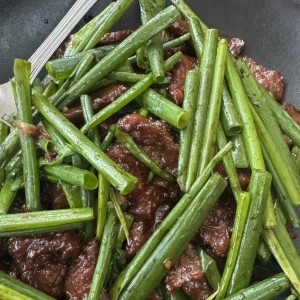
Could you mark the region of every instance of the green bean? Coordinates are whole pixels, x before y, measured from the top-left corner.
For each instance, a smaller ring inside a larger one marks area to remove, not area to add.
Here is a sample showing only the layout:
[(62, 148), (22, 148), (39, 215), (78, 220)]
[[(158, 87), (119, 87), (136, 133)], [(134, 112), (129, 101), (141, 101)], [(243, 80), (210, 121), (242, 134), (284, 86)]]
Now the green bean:
[(113, 132), (110, 129), (102, 142), (101, 149), (104, 152), (108, 151), (107, 150), (110, 146), (115, 137)]
[(115, 192), (111, 187), (110, 190), (110, 198), (114, 208), (116, 215), (117, 215), (120, 222), (122, 228), (125, 234), (125, 236), (128, 242), (129, 242), (129, 232), (127, 226), (126, 219), (119, 202)]
[[(0, 272), (0, 284), (12, 289), (15, 291), (20, 293), (26, 296), (36, 300), (53, 300), (55, 299), (46, 294), (26, 284), (21, 281), (14, 278), (8, 275), (1, 271)], [(2, 299), (7, 299), (8, 295), (7, 295)], [(16, 298), (14, 299), (18, 299), (20, 298)]]
[(93, 190), (97, 188), (98, 186), (98, 182), (97, 178), (94, 173), (72, 166), (68, 165), (61, 164), (59, 165), (45, 165), (41, 166), (41, 169), (47, 174), (54, 176), (60, 180), (61, 180), (72, 185), (79, 186), (85, 188), (89, 190)]
[(229, 140), (233, 142), (234, 146), (234, 150), (232, 152), (232, 157), (236, 168), (249, 168), (249, 164), (246, 149), (243, 141), (242, 134), (237, 134), (229, 137)]
[(290, 154), (290, 151), (285, 141), (279, 126), (263, 92), (262, 92), (258, 83), (253, 76), (250, 71), (245, 62), (239, 59), (236, 63), (238, 69), (241, 75), (242, 80), (246, 91), (249, 95), (249, 98), (254, 106), (255, 109), (258, 114), (263, 122), (272, 139), (276, 146), (276, 151), (280, 154), (281, 158), (286, 165), (291, 176), (285, 179), (287, 180), (291, 180), (295, 183), (300, 193), (300, 176), (297, 170)]
[(55, 128), (67, 139), (75, 150), (79, 153), (97, 169), (97, 171), (104, 175), (114, 187), (120, 190), (122, 194), (127, 194), (134, 189), (136, 182), (136, 178), (125, 172), (115, 163), (110, 159), (92, 142), (70, 122), (52, 105), (45, 99), (41, 95), (35, 94), (33, 98), (33, 103), (40, 112), (52, 125)]
[(141, 105), (148, 110), (153, 114), (175, 127), (179, 129), (185, 128), (188, 122), (189, 114), (184, 110), (154, 90), (149, 88), (149, 89), (142, 93), (137, 101)]
[(44, 88), (43, 96), (47, 98), (49, 98), (56, 93), (58, 88), (55, 82), (53, 81), (55, 80), (51, 80), (48, 85)]
[[(168, 50), (172, 48), (182, 44), (187, 41), (190, 40), (191, 36), (190, 32), (185, 34), (175, 39), (168, 41), (163, 44), (163, 50)], [(128, 60), (129, 62), (134, 63), (136, 62), (136, 56), (131, 56), (133, 57), (129, 57)]]
[(108, 213), (107, 221), (104, 229), (103, 236), (100, 249), (99, 254), (92, 281), (88, 297), (89, 300), (100, 299), (100, 295), (102, 291), (112, 256), (115, 245), (116, 238), (117, 234), (117, 220), (114, 211), (110, 210)]
[[(146, 78), (143, 79), (137, 83), (128, 90), (117, 99), (111, 103), (101, 110), (90, 119), (89, 122), (84, 125), (81, 129), (82, 132), (87, 132), (88, 128), (97, 126), (122, 108), (133, 100), (139, 95), (152, 85), (154, 82), (153, 78), (152, 73), (149, 73)], [(165, 62), (165, 68), (167, 72), (170, 69), (179, 61), (182, 55), (179, 51)]]
[(203, 173), (197, 179), (191, 188), (180, 200), (163, 221), (157, 229), (150, 237), (142, 248), (133, 259), (127, 266), (120, 275), (114, 284), (111, 293), (113, 299), (116, 299), (120, 293), (126, 286), (132, 278), (136, 273), (139, 268), (141, 268), (144, 263), (148, 258), (164, 236), (172, 226), (177, 219), (185, 210), (200, 190), (208, 180), (216, 165), (232, 148), (232, 144), (230, 143), (220, 150), (216, 155), (211, 161)]
[(121, 131), (116, 125), (111, 125), (110, 129), (114, 134), (121, 144), (130, 151), (130, 153), (134, 156), (143, 164), (148, 168), (154, 173), (159, 176), (169, 181), (174, 181), (174, 177), (168, 172), (161, 169), (154, 163), (148, 155), (141, 147), (136, 144), (130, 135), (125, 132)]
[(145, 299), (155, 288), (165, 276), (167, 272), (165, 265), (166, 260), (170, 260), (172, 263), (176, 261), (199, 228), (218, 199), (224, 190), (227, 184), (225, 180), (217, 173), (210, 178), (202, 189), (173, 226), (166, 234), (158, 245), (153, 251), (149, 258), (137, 272), (118, 299), (122, 300), (129, 299)]
[(267, 168), (270, 172), (272, 175), (273, 185), (275, 189), (278, 199), (282, 206), (286, 216), (291, 224), (295, 227), (299, 227), (300, 224), (298, 215), (288, 194), (287, 193), (284, 183), (280, 180), (279, 176), (274, 166), (274, 162), (265, 148), (262, 144), (262, 149)]
[[(70, 42), (66, 48), (64, 55), (66, 57), (83, 51), (90, 40), (95, 34), (99, 28), (100, 26), (100, 30), (103, 29), (103, 25), (106, 26), (108, 25), (107, 14), (112, 12), (114, 9), (115, 3), (110, 3), (107, 7), (94, 18), (84, 26), (76, 33), (75, 33)], [(105, 24), (101, 24), (105, 22)], [(100, 38), (99, 38), (97, 42), (98, 42)]]
[(67, 79), (72, 73), (82, 58), (89, 53), (92, 54), (99, 60), (101, 59), (106, 55), (113, 49), (115, 48), (115, 45), (107, 45), (97, 48), (93, 49), (79, 53), (77, 53), (71, 56), (67, 56), (48, 61), (45, 66), (48, 73), (57, 81)]
[(294, 146), (291, 151), (291, 155), (295, 163), (295, 165), (299, 173), (300, 173), (300, 148), (298, 146)]
[(282, 157), (278, 151), (275, 143), (260, 117), (257, 113), (253, 106), (250, 106), (253, 118), (254, 119), (259, 136), (261, 142), (273, 163), (274, 169), (280, 180), (285, 188), (286, 191), (291, 200), (294, 205), (300, 204), (300, 193), (297, 186), (290, 173), (286, 164), (282, 163)]
[(79, 208), (75, 209), (66, 209), (43, 211), (32, 212), (0, 215), (0, 232), (17, 231), (27, 230), (68, 224), (92, 220), (94, 217), (92, 208)]
[[(124, 242), (126, 238), (124, 230), (122, 224), (119, 228), (118, 234), (117, 235), (115, 248), (117, 249), (121, 249)], [(134, 220), (134, 218), (133, 216), (128, 214), (124, 214), (126, 224), (126, 228), (130, 229), (131, 226)]]
[(220, 116), (224, 130), (227, 136), (234, 136), (242, 131), (242, 124), (240, 118), (236, 109), (233, 103), (230, 93), (226, 84), (223, 85), (222, 98), (222, 104)]
[(273, 255), (277, 261), (279, 265), (285, 274), (289, 279), (291, 283), (299, 295), (300, 293), (300, 282), (295, 271), (286, 256), (284, 251), (277, 238), (273, 230), (271, 229), (267, 230), (263, 229), (261, 233), (263, 238), (265, 242), (268, 246)]
[(287, 258), (292, 266), (296, 273), (298, 278), (300, 279), (300, 257), (290, 236), (279, 214), (278, 209), (274, 209), (277, 217), (277, 226), (274, 227), (273, 230), (278, 240), (281, 245), (284, 245), (283, 249)]
[(289, 282), (286, 276), (282, 273), (275, 275), (257, 283), (246, 288), (241, 290), (235, 294), (224, 299), (228, 300), (263, 300), (272, 299), (281, 293), (289, 287)]
[(195, 69), (188, 72), (186, 76), (184, 91), (184, 98), (182, 108), (189, 113), (189, 120), (186, 127), (180, 131), (180, 146), (178, 162), (178, 167), (177, 180), (181, 190), (185, 190), (185, 186), (187, 174), (187, 170), (188, 162), (190, 154), (190, 149), (192, 136), (193, 126), (195, 114), (195, 109), (197, 97), (197, 94), (199, 86), (199, 69)]
[(19, 175), (15, 176), (12, 178), (6, 178), (1, 188), (0, 193), (0, 200), (1, 198), (0, 205), (0, 214), (6, 214), (9, 210), (16, 196), (17, 195), (18, 189), (16, 189), (12, 190), (12, 185), (15, 185), (17, 180), (22, 176), (23, 177), (20, 173), (22, 172), (20, 169)]
[(257, 256), (260, 261), (264, 264), (267, 264), (269, 261), (272, 254), (271, 253), (268, 247), (265, 242), (261, 239), (259, 241), (257, 252)]
[[(9, 126), (6, 124), (0, 121), (0, 145), (2, 144), (8, 135), (9, 131)], [(2, 169), (0, 171), (0, 187), (1, 187), (4, 180), (5, 175), (5, 171), (6, 170)]]
[(218, 290), (218, 288), (220, 281), (221, 277), (218, 268), (214, 259), (209, 256), (206, 252), (199, 247), (197, 247), (197, 252), (200, 262), (201, 271), (205, 274), (205, 276), (210, 284), (214, 290)]
[(227, 58), (226, 71), (226, 77), (233, 100), (235, 106), (238, 112), (241, 119), (243, 125), (243, 129), (242, 133), (251, 169), (263, 169), (265, 168), (260, 146), (258, 136), (248, 103), (248, 98), (245, 92), (242, 82), (236, 69), (232, 58), (228, 52)]
[[(242, 191), (238, 176), (234, 163), (231, 152), (231, 153), (226, 154), (223, 158), (223, 163), (226, 173), (228, 177), (229, 183), (235, 199), (237, 203), (239, 200), (239, 195)], [(217, 145), (218, 149), (222, 149), (227, 143), (226, 135), (225, 135), (221, 122), (219, 122), (217, 130)]]
[(107, 209), (109, 197), (109, 184), (107, 180), (102, 176), (99, 176), (98, 200), (97, 211), (97, 215), (96, 234), (96, 238), (100, 241), (102, 237), (104, 229), (106, 222)]
[(179, 16), (179, 13), (174, 6), (170, 6), (158, 14), (144, 25), (140, 27), (131, 35), (118, 45), (110, 52), (76, 83), (70, 87), (66, 94), (67, 94), (65, 106), (67, 105), (80, 95), (87, 92), (89, 90), (106, 75), (112, 71), (144, 44), (153, 36), (157, 33), (163, 30), (173, 23)]
[(223, 273), (221, 279), (219, 288), (219, 292), (216, 298), (217, 300), (222, 299), (225, 297), (235, 266), (237, 262), (238, 257), (244, 230), (248, 214), (250, 203), (250, 193), (246, 192), (241, 192), (239, 195), (233, 228), (230, 245), (229, 251), (227, 257), (226, 262)]
[(20, 138), (18, 129), (14, 128), (16, 129), (11, 130), (10, 133), (0, 145), (0, 169), (3, 169), (7, 164), (19, 150), (20, 148), (20, 143), (19, 138)]
[(284, 133), (288, 135), (297, 146), (300, 147), (300, 127), (293, 119), (282, 107), (274, 98), (274, 96), (267, 92), (263, 90), (265, 96), (267, 100), (267, 102), (269, 106), (273, 112), (280, 127)]
[(34, 300), (34, 298), (28, 296), (12, 288), (0, 283), (0, 299), (13, 300)]
[(203, 48), (203, 44), (204, 36), (199, 19), (194, 17), (189, 17), (188, 20), (189, 29), (191, 34), (191, 39), (192, 37), (193, 45), (196, 53), (196, 57), (200, 63), (201, 59)]
[(220, 114), (222, 94), (222, 90), (224, 79), (225, 70), (227, 54), (227, 49), (228, 43), (226, 39), (222, 39), (218, 42), (217, 53), (215, 63), (214, 72), (211, 91), (209, 100), (209, 104), (206, 118), (202, 115), (205, 119), (205, 127), (203, 137), (202, 145), (200, 153), (200, 159), (198, 167), (198, 174), (200, 174), (204, 169), (213, 156), (217, 133), (218, 122)]
[[(20, 140), (22, 152), (23, 173), (24, 177), (25, 187), (26, 208), (31, 211), (41, 210), (40, 195), (40, 184), (38, 168), (38, 164), (35, 143), (33, 137), (28, 133), (26, 133), (26, 127), (20, 135)], [(16, 103), (19, 124), (23, 126), (32, 126), (33, 122), (31, 108), (30, 74), (31, 70), (31, 64), (25, 60), (16, 59), (14, 65), (14, 70), (15, 80), (12, 84)]]
[(79, 80), (82, 77), (94, 66), (96, 61), (95, 56), (91, 53), (87, 53), (80, 61), (77, 66), (74, 70), (70, 76), (71, 78), (72, 76), (72, 84), (73, 84)]
[(249, 187), (249, 191), (251, 195), (252, 200), (250, 204), (248, 216), (246, 221), (236, 262), (227, 291), (227, 295), (231, 295), (248, 286), (250, 282), (258, 244), (260, 234), (262, 227), (264, 215), (267, 203), (268, 195), (269, 196), (272, 177), (267, 171), (257, 170), (252, 170), (252, 174)]
[(79, 186), (75, 186), (67, 183), (65, 182), (60, 182), (61, 187), (65, 195), (70, 208), (78, 208), (83, 207), (82, 198), (81, 200), (80, 190)]
[(208, 104), (210, 93), (216, 54), (217, 45), (217, 41), (218, 31), (213, 29), (208, 31), (205, 37), (203, 52), (202, 58), (200, 64), (200, 82), (199, 86), (197, 103), (195, 111), (195, 115), (192, 139), (191, 144), (190, 158), (187, 172), (186, 187), (186, 191), (190, 188), (194, 182), (197, 176), (200, 152), (204, 133), (205, 121), (207, 113)]
[[(165, 77), (164, 62), (164, 58), (162, 45), (163, 43), (163, 33), (158, 33), (154, 35), (150, 41), (149, 45), (147, 45), (147, 55), (150, 66), (153, 76), (155, 82), (162, 82)], [(139, 0), (142, 19), (142, 24), (144, 24), (156, 15), (166, 7), (166, 0), (154, 0), (156, 1)]]

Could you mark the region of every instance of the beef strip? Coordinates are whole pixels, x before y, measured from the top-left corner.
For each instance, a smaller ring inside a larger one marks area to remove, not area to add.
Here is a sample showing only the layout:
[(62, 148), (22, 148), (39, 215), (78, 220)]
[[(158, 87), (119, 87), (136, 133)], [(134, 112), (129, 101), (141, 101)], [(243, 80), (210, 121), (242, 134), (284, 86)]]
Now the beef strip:
[(64, 295), (64, 284), (68, 271), (69, 265), (73, 259), (77, 258), (81, 250), (81, 239), (80, 234), (72, 231), (67, 232), (54, 233), (32, 236), (15, 237), (8, 239), (8, 251), (16, 267), (17, 273), (17, 278), (39, 290), (54, 297), (59, 298)]
[[(126, 149), (121, 144), (116, 144), (109, 149), (107, 154), (122, 167), (125, 171), (129, 172), (138, 178), (138, 182), (136, 188), (127, 197), (129, 208), (129, 212), (134, 215), (135, 219), (130, 231), (131, 243), (125, 248), (129, 257), (133, 257), (135, 254), (146, 241), (154, 230), (171, 208), (179, 199), (179, 188), (176, 182), (169, 182), (163, 179), (158, 176), (154, 176), (151, 182), (146, 182), (150, 171), (141, 163)], [(170, 133), (169, 128), (164, 122), (155, 120), (149, 119), (138, 114), (130, 114), (119, 120), (118, 127), (132, 136), (134, 140), (153, 160), (159, 158), (161, 168), (175, 175), (177, 171), (178, 147)]]
[(199, 230), (198, 233), (198, 237), (201, 244), (210, 246), (215, 254), (222, 256), (226, 255), (230, 245), (230, 241), (233, 224), (234, 220), (235, 212), (235, 203), (233, 199), (229, 198), (223, 199), (221, 198), (210, 213)]
[(118, 43), (122, 41), (128, 37), (128, 36), (132, 34), (133, 31), (131, 30), (123, 30), (119, 31), (106, 33), (102, 39), (100, 40), (99, 45), (100, 46), (116, 43)]
[[(90, 94), (91, 97), (93, 101), (93, 105), (95, 112), (97, 112), (109, 104), (114, 101), (119, 97), (125, 92), (128, 90), (125, 86), (116, 84), (113, 84), (109, 86), (94, 92)], [(63, 108), (62, 112), (66, 118), (76, 125), (82, 124), (83, 120), (83, 114), (81, 106), (76, 103), (77, 104), (71, 105), (73, 106)]]
[(179, 62), (175, 65), (172, 71), (172, 78), (173, 76), (172, 82), (169, 87), (168, 89), (170, 97), (170, 98), (174, 103), (178, 105), (182, 105), (184, 97), (184, 89), (185, 79), (187, 72), (197, 67), (197, 60), (196, 58), (185, 55), (183, 55), (183, 56)]
[(245, 41), (237, 37), (233, 37), (228, 40), (228, 48), (231, 53), (234, 57), (237, 57), (243, 50), (245, 46)]
[(283, 97), (285, 85), (285, 80), (281, 74), (277, 71), (271, 70), (269, 70), (263, 66), (256, 63), (253, 59), (248, 57), (244, 57), (243, 59), (247, 64), (251, 72), (259, 83), (260, 83), (262, 87), (273, 94), (277, 101), (281, 101)]
[(171, 25), (171, 26), (167, 28), (167, 33), (172, 36), (175, 37), (179, 37), (189, 32), (189, 28), (188, 24), (184, 19), (180, 18), (175, 22)]
[(286, 111), (293, 119), (299, 126), (300, 124), (300, 112), (295, 106), (290, 103), (285, 103), (284, 102), (283, 107)]
[(195, 249), (192, 244), (188, 244), (186, 250), (182, 253), (180, 257), (177, 261), (172, 267), (167, 276), (165, 281), (168, 294), (171, 293), (176, 289), (181, 288), (189, 296), (193, 299), (201, 300), (206, 298), (212, 293), (212, 289), (206, 279), (200, 267), (200, 263)]
[(73, 261), (68, 274), (65, 284), (65, 292), (68, 299), (75, 300), (87, 299), (96, 264), (99, 252), (99, 243), (95, 238), (85, 245), (81, 253), (77, 259)]

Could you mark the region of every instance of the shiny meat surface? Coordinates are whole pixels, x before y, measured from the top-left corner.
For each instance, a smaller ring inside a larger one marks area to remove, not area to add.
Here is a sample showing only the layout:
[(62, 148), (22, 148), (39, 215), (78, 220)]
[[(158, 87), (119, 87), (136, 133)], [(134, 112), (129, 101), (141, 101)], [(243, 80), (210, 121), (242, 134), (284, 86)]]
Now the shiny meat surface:
[[(125, 92), (128, 90), (125, 86), (116, 84), (112, 84), (112, 85), (92, 93), (90, 95), (93, 101), (93, 105), (95, 112), (97, 112), (115, 100)], [(63, 108), (62, 112), (66, 118), (70, 120), (73, 123), (77, 124), (77, 125), (83, 122), (83, 114), (81, 106), (77, 104), (76, 104), (69, 107), (67, 107)]]
[(60, 58), (64, 56), (64, 53), (71, 40), (72, 36), (73, 35), (71, 35), (67, 37), (54, 53), (53, 56), (55, 58)]
[(81, 250), (81, 238), (79, 233), (73, 232), (64, 232), (62, 233), (57, 233), (34, 236), (29, 236), (10, 238), (8, 241), (8, 251), (16, 268), (17, 277), (24, 282), (54, 297), (59, 298), (64, 295), (64, 285), (65, 281), (71, 261), (77, 257)]
[(299, 126), (300, 124), (300, 112), (296, 107), (289, 103), (285, 103), (284, 102), (283, 107), (287, 112), (293, 119)]
[(273, 94), (277, 101), (281, 101), (283, 97), (285, 85), (285, 80), (281, 74), (277, 71), (271, 70), (269, 70), (263, 66), (256, 63), (253, 59), (248, 57), (244, 57), (243, 59), (247, 64), (251, 72), (259, 83), (260, 83), (262, 87)]
[(183, 35), (189, 32), (189, 28), (188, 24), (184, 19), (180, 18), (170, 26), (167, 30), (168, 34), (169, 34), (174, 37), (178, 37)]
[(235, 203), (233, 199), (225, 199), (227, 200), (221, 198), (210, 213), (199, 230), (198, 233), (198, 237), (201, 244), (210, 246), (215, 254), (222, 256), (226, 255), (230, 245), (230, 241), (235, 212)]
[(132, 34), (133, 31), (131, 30), (123, 30), (119, 31), (106, 33), (102, 39), (100, 40), (99, 44), (100, 46), (105, 45), (116, 43), (120, 42), (127, 38), (128, 36)]
[(229, 41), (228, 46), (229, 50), (234, 57), (236, 57), (241, 53), (245, 46), (245, 42), (241, 39), (237, 37), (232, 37), (234, 38), (230, 38)]
[(142, 147), (147, 154), (154, 160), (159, 159), (160, 161), (159, 166), (163, 169), (169, 171), (171, 174), (176, 175), (177, 169), (177, 163), (178, 157), (179, 147), (177, 143), (175, 143), (174, 139), (170, 132), (170, 128), (165, 122), (158, 120), (147, 118), (142, 116), (138, 114), (130, 114), (119, 120), (118, 125), (119, 128), (124, 131), (131, 135), (135, 142)]
[(88, 243), (84, 247), (81, 253), (77, 259), (73, 261), (68, 274), (65, 285), (65, 291), (68, 299), (74, 300), (78, 300), (87, 299), (88, 294), (90, 289), (90, 286), (95, 268), (99, 252), (99, 243), (95, 238)]
[(170, 97), (170, 98), (175, 104), (180, 105), (183, 103), (184, 95), (184, 87), (185, 79), (187, 72), (197, 67), (197, 60), (196, 58), (185, 55), (184, 54), (180, 61), (176, 64), (172, 71), (172, 78), (173, 76), (172, 82), (169, 87), (168, 89)]
[[(127, 197), (129, 208), (129, 212), (134, 215), (135, 220), (130, 231), (131, 242), (126, 249), (129, 257), (133, 257), (137, 251), (145, 242), (152, 232), (159, 224), (179, 198), (179, 188), (176, 182), (169, 182), (163, 179), (158, 176), (154, 176), (151, 182), (146, 182), (150, 171), (141, 163), (126, 149), (121, 144), (116, 144), (109, 149), (107, 154), (122, 167), (125, 171), (129, 172), (138, 178), (138, 183), (135, 189)], [(131, 135), (137, 144), (141, 146), (144, 150), (153, 160), (159, 158), (161, 168), (175, 174), (177, 170), (178, 146), (169, 132), (168, 126), (163, 122), (149, 119), (137, 114), (132, 114), (124, 117), (118, 123), (119, 128)]]
[(171, 269), (168, 274), (165, 281), (166, 283), (167, 292), (170, 293), (176, 289), (180, 288), (189, 296), (193, 299), (201, 300), (206, 298), (212, 293), (212, 289), (206, 281), (205, 277), (200, 267), (200, 263), (195, 248), (189, 243), (186, 249)]

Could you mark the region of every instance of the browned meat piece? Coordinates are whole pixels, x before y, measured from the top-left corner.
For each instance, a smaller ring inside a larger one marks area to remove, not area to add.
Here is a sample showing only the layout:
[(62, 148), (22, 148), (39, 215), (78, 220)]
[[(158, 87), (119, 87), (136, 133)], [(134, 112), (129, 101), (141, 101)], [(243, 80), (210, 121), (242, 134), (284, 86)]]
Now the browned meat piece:
[(285, 103), (284, 102), (283, 107), (287, 112), (293, 119), (299, 126), (300, 124), (300, 112), (295, 106), (290, 103)]
[(168, 34), (172, 36), (177, 37), (181, 36), (189, 32), (189, 28), (188, 24), (184, 19), (180, 18), (167, 29)]
[[(119, 97), (125, 92), (128, 91), (126, 87), (122, 85), (113, 84), (105, 88), (92, 93), (90, 95), (93, 101), (93, 105), (95, 112), (97, 112), (115, 100)], [(83, 121), (83, 114), (81, 106), (76, 104), (69, 107), (67, 107), (63, 108), (62, 112), (66, 118), (67, 118), (73, 123), (78, 125), (79, 124)]]
[(177, 163), (178, 159), (179, 147), (175, 142), (173, 138), (170, 133), (170, 129), (168, 125), (164, 122), (159, 120), (150, 119), (142, 116), (138, 114), (130, 114), (119, 120), (118, 127), (132, 136), (136, 143), (140, 145), (149, 156), (154, 160), (159, 159), (161, 168), (168, 171), (174, 175), (176, 175), (177, 171)]
[(212, 289), (206, 281), (204, 275), (201, 270), (200, 265), (199, 259), (196, 252), (195, 248), (189, 243), (186, 249), (177, 261), (172, 267), (167, 276), (165, 281), (166, 283), (167, 292), (170, 293), (176, 289), (180, 288), (189, 296), (193, 299), (202, 300), (200, 299), (205, 299), (212, 293)]
[(250, 182), (251, 175), (249, 174), (251, 173), (243, 172), (238, 172), (238, 177), (241, 187), (243, 191), (246, 191)]
[(259, 83), (260, 83), (262, 87), (273, 94), (277, 101), (282, 101), (285, 85), (285, 80), (281, 74), (277, 71), (271, 70), (266, 69), (264, 66), (258, 64), (252, 59), (248, 57), (243, 57), (244, 60), (247, 64), (250, 69), (251, 72)]
[[(130, 232), (131, 242), (127, 247), (127, 252), (130, 257), (133, 257), (138, 249), (144, 244), (153, 230), (161, 221), (168, 211), (179, 198), (179, 189), (176, 182), (169, 182), (155, 175), (150, 183), (146, 182), (150, 171), (141, 163), (127, 150), (122, 145), (118, 144), (110, 148), (107, 154), (122, 167), (125, 171), (129, 172), (138, 178), (138, 182), (134, 191), (127, 196), (129, 207), (129, 212), (134, 215), (135, 219), (134, 223)], [(168, 130), (168, 126), (163, 122), (149, 119), (137, 114), (130, 114), (119, 120), (118, 125), (120, 129), (130, 134), (138, 145), (140, 145), (149, 156), (153, 159), (159, 158), (161, 168), (175, 174), (177, 169), (178, 151), (178, 146), (174, 141)]]
[(99, 243), (96, 239), (92, 239), (84, 248), (78, 258), (74, 260), (69, 270), (69, 273), (65, 285), (65, 291), (68, 299), (77, 300), (86, 299), (90, 289), (90, 285), (92, 280), (99, 252)]
[(67, 201), (66, 196), (59, 183), (49, 183), (49, 187), (51, 195), (51, 200), (52, 198), (51, 204), (51, 208), (54, 209), (62, 209), (69, 208), (69, 205)]
[(155, 291), (146, 299), (149, 300), (162, 300), (164, 299), (162, 295), (156, 291)]
[(173, 69), (172, 74), (173, 78), (172, 82), (168, 88), (171, 100), (178, 105), (181, 105), (183, 101), (184, 97), (184, 86), (186, 74), (189, 70), (195, 69), (197, 66), (197, 60), (196, 58), (185, 55), (183, 55), (182, 59), (177, 63)]
[(191, 42), (189, 41), (187, 41), (175, 47), (169, 49), (164, 52), (165, 57), (168, 58), (175, 54), (175, 53), (179, 52), (179, 51), (188, 56), (196, 57), (195, 51)]
[[(250, 173), (246, 171), (238, 171), (237, 173), (240, 184), (243, 191), (246, 191), (250, 181)], [(221, 162), (217, 164), (214, 171), (217, 172), (224, 177), (228, 177), (227, 176), (224, 166), (222, 162)]]
[(67, 37), (54, 53), (53, 56), (55, 58), (60, 58), (64, 56), (64, 53), (70, 42), (73, 36), (74, 35), (71, 35)]
[(80, 234), (75, 232), (65, 232), (61, 233), (46, 234), (37, 236), (29, 236), (10, 238), (8, 241), (8, 251), (11, 256), (16, 267), (19, 279), (28, 284), (54, 297), (59, 298), (63, 296), (64, 288), (64, 284), (67, 274), (70, 262), (78, 256), (81, 250)]
[(244, 40), (241, 39), (236, 37), (234, 37), (230, 39), (229, 40), (228, 46), (229, 50), (234, 57), (236, 57), (241, 53), (244, 48), (245, 44)]
[(225, 200), (221, 199), (215, 206), (206, 219), (201, 227), (198, 232), (198, 237), (201, 244), (208, 245), (212, 248), (213, 252), (220, 256), (225, 256), (229, 248), (230, 244), (230, 239), (234, 220), (235, 210), (235, 202), (231, 199), (227, 199)]
[(133, 258), (136, 254), (139, 249), (143, 246), (150, 236), (151, 234), (151, 222), (143, 221), (134, 221), (132, 225), (129, 233), (130, 235), (130, 243), (126, 245), (126, 250), (128, 257)]
[(128, 36), (132, 34), (133, 31), (131, 30), (121, 30), (123, 31), (112, 32), (106, 33), (102, 39), (100, 40), (99, 44), (100, 46), (105, 45), (116, 43), (118, 43), (122, 41), (128, 37)]

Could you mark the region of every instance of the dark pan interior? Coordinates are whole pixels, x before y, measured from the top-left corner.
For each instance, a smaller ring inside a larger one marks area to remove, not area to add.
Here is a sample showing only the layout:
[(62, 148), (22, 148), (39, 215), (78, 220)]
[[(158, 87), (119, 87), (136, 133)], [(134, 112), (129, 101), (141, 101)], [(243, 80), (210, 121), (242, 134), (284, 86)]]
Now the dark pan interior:
[[(281, 72), (286, 79), (287, 83), (285, 95), (285, 100), (292, 103), (300, 109), (300, 0), (191, 0), (189, 4), (209, 26), (219, 28), (221, 35), (230, 37), (235, 36), (240, 37), (246, 41), (246, 54), (267, 67)], [(15, 57), (27, 59), (44, 40), (75, 1), (69, 0), (0, 0), (0, 83), (7, 81), (12, 75), (12, 64)], [(130, 9), (116, 27), (121, 28), (135, 28), (139, 25), (138, 14), (138, 1), (136, 0)], [(111, 1), (103, 0), (98, 2), (89, 14), (93, 15)], [(300, 249), (300, 237), (296, 241), (298, 249)], [(86, 21), (82, 20), (81, 25)]]

